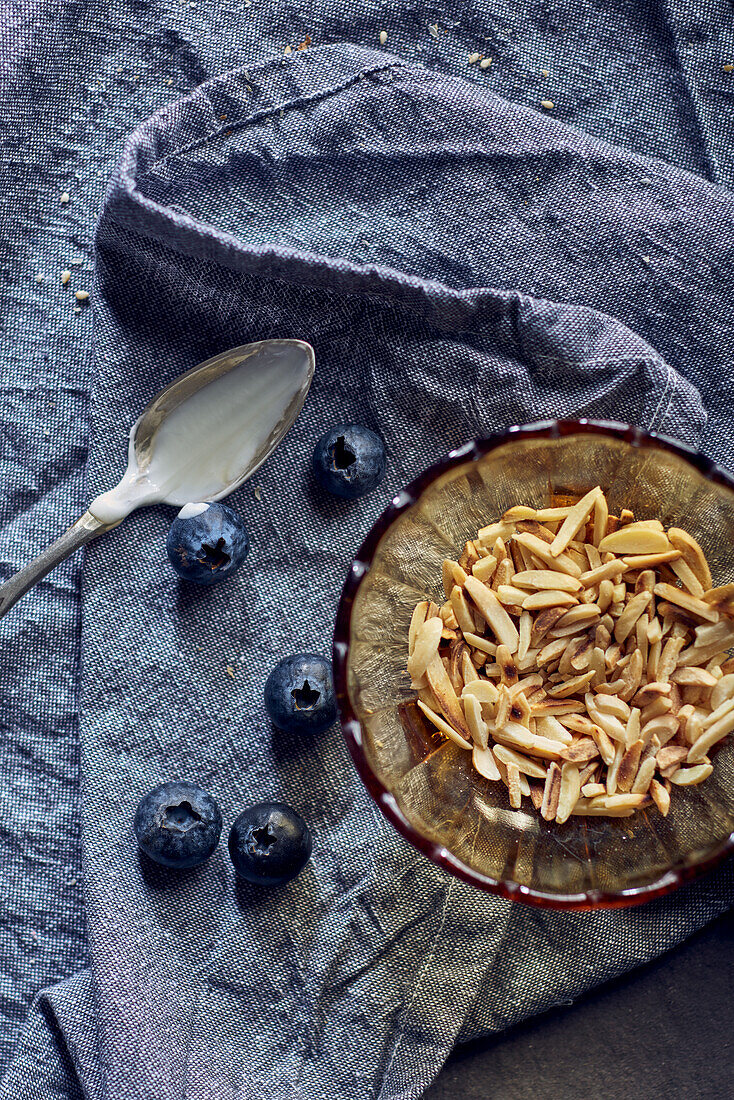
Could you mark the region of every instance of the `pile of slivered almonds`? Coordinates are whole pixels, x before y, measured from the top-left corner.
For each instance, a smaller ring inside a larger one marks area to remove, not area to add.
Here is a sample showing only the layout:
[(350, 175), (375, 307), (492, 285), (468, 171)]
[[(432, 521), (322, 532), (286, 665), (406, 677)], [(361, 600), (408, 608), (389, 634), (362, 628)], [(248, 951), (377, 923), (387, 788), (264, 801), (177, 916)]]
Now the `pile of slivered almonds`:
[(667, 815), (672, 787), (700, 784), (713, 772), (710, 754), (734, 728), (734, 661), (727, 652), (734, 644), (734, 583), (713, 589), (709, 567), (699, 543), (682, 528), (665, 529), (659, 520), (636, 521), (630, 510), (611, 516), (602, 489), (597, 486), (576, 502), (554, 496), (551, 508), (513, 507), (466, 544), (459, 561), (445, 560), (442, 570), (446, 601), (441, 608), (429, 601), (418, 603), (410, 623), (408, 669), (421, 711), (439, 732), (473, 754), (473, 765), (482, 776), (506, 784), (511, 808), (519, 809), (525, 795), (546, 821), (564, 822), (572, 815), (627, 817), (651, 802)]

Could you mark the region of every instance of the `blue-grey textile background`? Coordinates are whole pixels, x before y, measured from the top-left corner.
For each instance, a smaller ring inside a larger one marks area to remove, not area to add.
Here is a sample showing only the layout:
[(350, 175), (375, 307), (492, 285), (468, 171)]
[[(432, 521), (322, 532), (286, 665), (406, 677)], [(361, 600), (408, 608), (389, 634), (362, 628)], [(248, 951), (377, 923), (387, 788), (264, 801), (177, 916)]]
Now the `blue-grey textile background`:
[[(0, 926), (0, 1045), (7, 1097), (207, 1097), (417, 1097), (454, 1043), (555, 1004), (673, 944), (731, 902), (729, 868), (669, 900), (631, 913), (552, 917), (474, 894), (427, 865), (382, 824), (350, 768), (336, 730), (308, 751), (269, 734), (261, 712), (261, 683), (276, 657), (296, 647), (326, 649), (339, 584), (352, 550), (395, 488), (463, 437), (514, 421), (580, 411), (628, 418), (695, 442), (732, 465), (731, 379), (734, 77), (721, 67), (734, 57), (731, 4), (682, 0), (415, 6), (356, 2), (185, 4), (5, 1), (0, 22), (2, 129), (2, 564), (8, 574), (54, 537), (121, 465), (128, 424), (153, 391), (175, 374), (227, 345), (270, 335), (302, 335), (315, 344), (320, 367), (307, 408), (282, 448), (236, 499), (253, 532), (253, 554), (238, 582), (200, 598), (178, 592), (163, 559), (166, 510), (138, 515), (86, 554), (60, 568), (0, 626), (3, 905)], [(198, 778), (216, 792), (228, 821), (245, 800), (277, 793), (302, 808), (317, 830), (314, 865), (286, 891), (264, 897), (234, 886), (223, 858), (179, 882), (141, 871), (130, 840), (131, 807), (145, 788), (176, 773)], [(358, 417), (383, 431), (392, 455), (388, 480), (377, 494), (351, 507), (324, 501), (307, 481), (307, 447), (333, 417)], [(94, 287), (91, 237), (108, 178), (120, 159), (98, 229)], [(92, 308), (76, 306), (71, 290), (93, 289), (96, 355), (91, 354)], [(474, 49), (493, 58), (488, 70), (466, 64)], [(556, 104), (549, 119), (538, 106), (546, 96)]]

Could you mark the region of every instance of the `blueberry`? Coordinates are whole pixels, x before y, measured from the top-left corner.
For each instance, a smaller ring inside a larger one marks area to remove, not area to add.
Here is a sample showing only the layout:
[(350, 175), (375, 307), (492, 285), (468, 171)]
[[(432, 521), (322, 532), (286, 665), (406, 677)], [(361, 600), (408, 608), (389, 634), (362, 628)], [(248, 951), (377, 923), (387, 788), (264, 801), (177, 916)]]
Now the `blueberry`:
[(173, 781), (157, 787), (142, 798), (137, 809), (134, 826), (136, 838), (141, 849), (154, 861), (165, 866), (180, 869), (195, 867), (208, 859), (218, 845), (222, 827), (222, 817), (216, 802), (207, 792), (193, 783), (182, 781)]
[(328, 431), (318, 441), (313, 452), (313, 468), (316, 479), (323, 488), (338, 496), (350, 499), (358, 498), (374, 489), (384, 477), (386, 466), (386, 451), (382, 439), (372, 431), (357, 424), (341, 424)]
[(241, 519), (231, 508), (217, 502), (185, 505), (171, 525), (167, 539), (167, 551), (170, 562), (181, 578), (205, 585), (211, 585), (230, 576), (240, 567), (249, 550), (249, 537)]
[(237, 875), (251, 883), (266, 885), (280, 885), (294, 878), (302, 869), (310, 857), (312, 849), (311, 833), (306, 823), (296, 811), (287, 805), (279, 802), (266, 802), (249, 807), (238, 816), (231, 828), (228, 844), (230, 856)]
[(275, 726), (287, 733), (321, 733), (333, 724), (337, 716), (337, 710), (333, 684), (331, 662), (321, 656), (313, 654), (297, 654), (284, 658), (278, 662), (267, 679), (264, 692), (266, 710)]

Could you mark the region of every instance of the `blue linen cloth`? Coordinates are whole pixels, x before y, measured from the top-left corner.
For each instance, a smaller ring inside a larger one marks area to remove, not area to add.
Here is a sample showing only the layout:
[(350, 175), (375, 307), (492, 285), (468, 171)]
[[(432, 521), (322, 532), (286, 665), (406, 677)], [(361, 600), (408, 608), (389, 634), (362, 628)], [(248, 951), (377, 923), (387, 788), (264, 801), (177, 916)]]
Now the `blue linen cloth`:
[[(725, 276), (731, 262), (734, 199), (715, 183), (728, 180), (726, 89), (711, 72), (725, 27), (709, 4), (704, 39), (683, 51), (697, 6), (672, 5), (639, 17), (631, 4), (614, 4), (588, 47), (593, 6), (568, 5), (571, 37), (534, 12), (535, 37), (499, 11), (490, 20), (494, 70), (466, 70), (463, 45), (479, 38), (477, 14), (426, 19), (410, 58), (340, 43), (281, 56), (284, 41), (378, 37), (379, 11), (354, 8), (306, 12), (296, 36), (276, 12), (251, 63), (217, 79), (147, 121), (127, 140), (96, 230), (94, 370), (81, 363), (86, 322), (56, 280), (74, 241), (73, 287), (85, 280), (84, 228), (117, 140), (166, 93), (173, 60), (194, 84), (211, 70), (224, 32), (197, 7), (165, 13), (135, 41), (134, 56), (154, 74), (138, 103), (128, 43), (144, 27), (119, 6), (85, 15), (73, 34), (26, 3), (15, 8), (7, 101), (22, 136), (22, 106), (33, 105), (38, 126), (25, 162), (53, 163), (14, 207), (5, 195), (13, 288), (4, 380), (4, 559), (9, 574), (122, 468), (126, 428), (153, 392), (176, 374), (225, 346), (267, 336), (302, 336), (314, 342), (319, 366), (312, 393), (297, 426), (258, 477), (260, 500), (247, 486), (232, 500), (247, 518), (255, 547), (240, 579), (201, 598), (179, 593), (161, 552), (170, 512), (149, 509), (87, 551), (80, 640), (79, 563), (68, 563), (3, 621), (3, 735), (7, 743), (5, 976), (6, 1058), (28, 993), (85, 965), (75, 787), (81, 733), (85, 896), (91, 967), (40, 996), (5, 1077), (2, 1095), (111, 1097), (418, 1097), (456, 1040), (496, 1029), (576, 994), (673, 944), (731, 902), (730, 869), (638, 912), (572, 916), (533, 912), (473, 892), (429, 866), (382, 822), (351, 769), (336, 730), (308, 748), (271, 735), (262, 712), (261, 687), (275, 658), (296, 648), (326, 649), (341, 577), (359, 539), (398, 485), (463, 438), (515, 421), (577, 413), (624, 418), (677, 435), (731, 464), (732, 416), (727, 407), (734, 311)], [(316, 829), (315, 857), (307, 873), (277, 895), (236, 887), (223, 857), (182, 880), (142, 872), (130, 835), (131, 807), (151, 784), (178, 773), (201, 780), (218, 796), (228, 822), (246, 800), (278, 794), (301, 808)], [(558, 107), (598, 134), (615, 122), (588, 64), (622, 26), (646, 43), (660, 84), (653, 107), (636, 58), (612, 102), (632, 113), (612, 131), (626, 152), (493, 96), (482, 85), (503, 67), (504, 91), (529, 100), (567, 41), (575, 87)], [(390, 475), (379, 493), (352, 506), (322, 499), (306, 476), (309, 446), (337, 413), (378, 427), (391, 449)], [(389, 21), (391, 47), (409, 42), (408, 9)], [(87, 94), (75, 114), (62, 102), (87, 72)], [(696, 177), (634, 151), (659, 153), (699, 173)], [(85, 487), (82, 475), (88, 421), (93, 431)], [(512, 66), (534, 57), (538, 68), (517, 76)]]

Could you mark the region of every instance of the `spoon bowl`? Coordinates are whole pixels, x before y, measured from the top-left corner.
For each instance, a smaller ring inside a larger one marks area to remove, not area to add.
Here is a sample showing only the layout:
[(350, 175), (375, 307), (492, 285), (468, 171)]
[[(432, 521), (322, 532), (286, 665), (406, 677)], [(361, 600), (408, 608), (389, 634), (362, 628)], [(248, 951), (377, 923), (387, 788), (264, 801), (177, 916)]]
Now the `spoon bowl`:
[(116, 487), (96, 497), (82, 517), (45, 551), (0, 587), (0, 618), (16, 601), (76, 549), (119, 524), (127, 515), (144, 504), (165, 503), (176, 506), (222, 499), (248, 479), (261, 466), (285, 436), (303, 407), (315, 370), (314, 348), (301, 340), (266, 340), (230, 349), (202, 363), (172, 381), (150, 401), (130, 431), (127, 471)]

